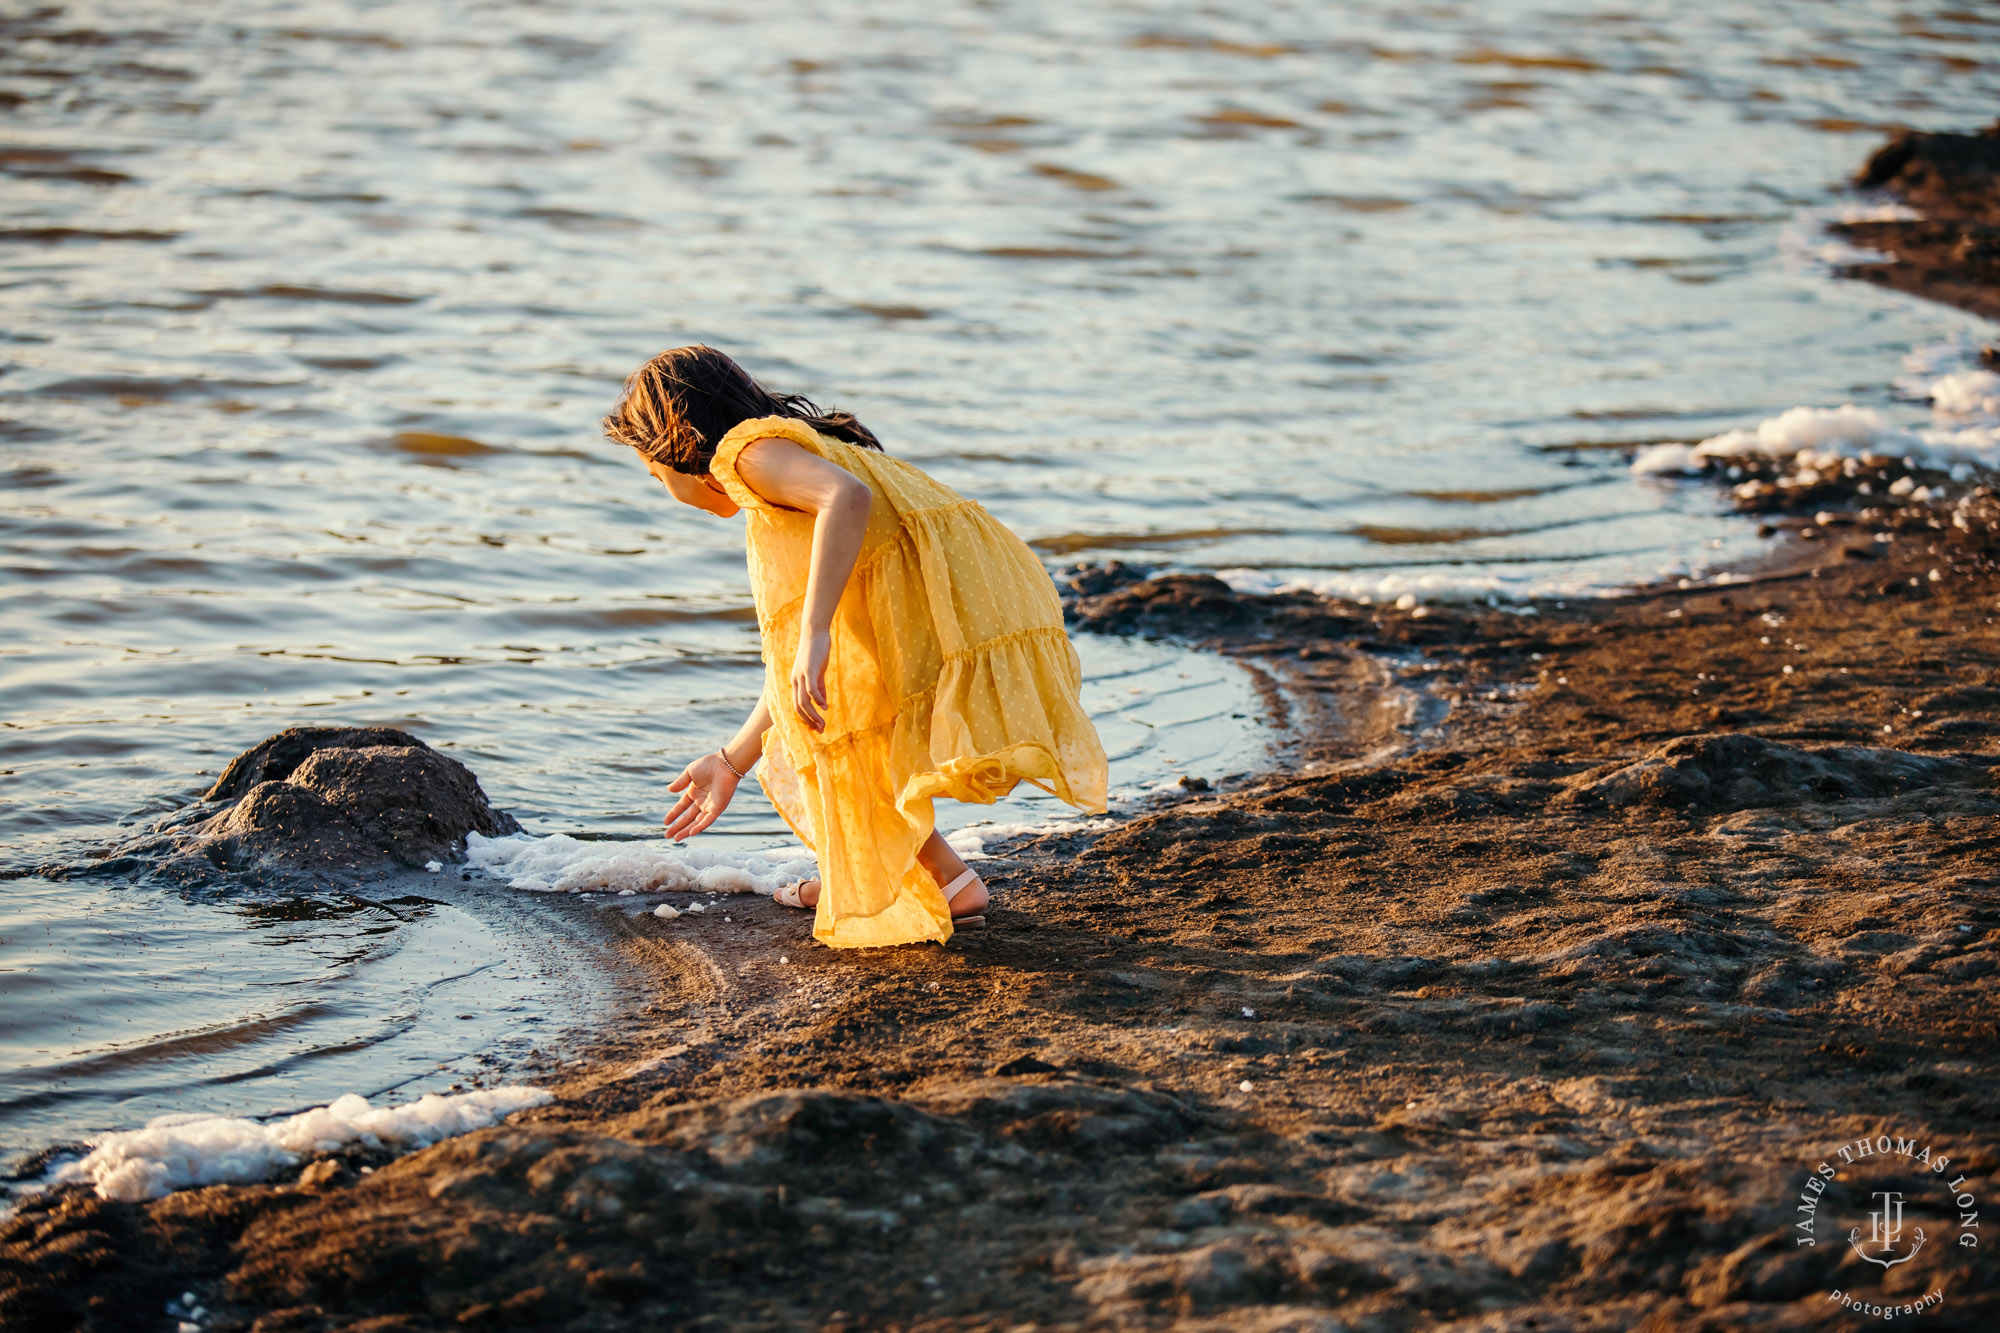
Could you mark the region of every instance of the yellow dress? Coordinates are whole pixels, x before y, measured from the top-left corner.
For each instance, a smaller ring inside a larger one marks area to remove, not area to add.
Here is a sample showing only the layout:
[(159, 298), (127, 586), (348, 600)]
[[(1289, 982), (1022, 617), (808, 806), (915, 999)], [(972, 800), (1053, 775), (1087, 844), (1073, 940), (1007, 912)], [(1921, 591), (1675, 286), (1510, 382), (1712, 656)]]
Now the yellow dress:
[[(814, 935), (835, 948), (947, 940), (953, 931), (945, 898), (915, 856), (934, 829), (933, 797), (991, 804), (1025, 780), (1089, 812), (1106, 808), (1107, 767), (1101, 743), (1079, 700), (1080, 662), (1065, 633), (1058, 596), (1038, 556), (989, 513), (900, 459), (819, 433), (801, 421), (773, 417), (742, 422), (720, 441), (709, 472), (746, 514), (748, 566), (763, 644), (764, 695), (774, 721), (764, 736), (760, 781), (779, 813), (819, 858), (821, 884)], [(824, 732), (813, 733), (797, 715), (788, 689), (813, 546), (813, 517), (765, 501), (738, 476), (737, 461), (745, 446), (764, 438), (787, 438), (863, 480), (874, 494), (863, 547), (831, 628)]]

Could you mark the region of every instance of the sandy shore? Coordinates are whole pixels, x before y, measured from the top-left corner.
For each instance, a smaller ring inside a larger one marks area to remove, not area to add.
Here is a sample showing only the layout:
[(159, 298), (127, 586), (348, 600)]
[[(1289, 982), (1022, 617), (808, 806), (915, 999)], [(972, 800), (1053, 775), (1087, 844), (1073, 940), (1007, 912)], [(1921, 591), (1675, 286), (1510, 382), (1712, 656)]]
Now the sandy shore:
[[(1850, 1320), (1828, 1293), (1907, 1303), (1941, 1290), (1927, 1327), (2000, 1325), (2000, 1269), (1943, 1189), (2000, 1199), (1997, 817), (2000, 807), (2000, 584), (1992, 524), (1919, 503), (1877, 510), (1815, 492), (1830, 521), (1779, 515), (1775, 557), (1736, 583), (1510, 611), (1397, 611), (1297, 597), (1241, 598), (1211, 581), (1081, 573), (1072, 600), (1085, 626), (1191, 636), (1261, 672), (1274, 721), (1296, 738), (1286, 771), (1188, 798), (1105, 832), (1015, 843), (989, 869), (993, 925), (939, 948), (847, 954), (813, 947), (804, 915), (738, 899), (727, 925), (628, 921), (621, 949), (656, 977), (661, 999), (548, 1084), (558, 1103), (396, 1161), (356, 1153), (273, 1185), (192, 1190), (145, 1206), (102, 1202), (76, 1188), (43, 1198), (0, 1229), (0, 1321), (10, 1328), (158, 1328), (168, 1301), (195, 1295), (210, 1329), (664, 1328), (1397, 1330), (1822, 1328)], [(1886, 1270), (1857, 1257), (1846, 1233), (1892, 1187), (1930, 1243)], [(1951, 1160), (1936, 1178), (1893, 1151), (1843, 1160), (1840, 1147), (1884, 1134)], [(1826, 1215), (1802, 1245), (1802, 1196)]]

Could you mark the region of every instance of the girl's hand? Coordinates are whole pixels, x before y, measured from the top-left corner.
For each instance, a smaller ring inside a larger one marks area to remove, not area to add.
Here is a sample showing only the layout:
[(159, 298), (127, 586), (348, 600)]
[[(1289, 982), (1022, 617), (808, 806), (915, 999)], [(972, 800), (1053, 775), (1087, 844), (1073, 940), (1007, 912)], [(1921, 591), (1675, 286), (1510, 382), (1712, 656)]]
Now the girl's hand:
[(709, 827), (728, 807), (740, 780), (718, 754), (710, 753), (689, 764), (669, 786), (668, 791), (681, 793), (679, 801), (663, 820), (667, 836), (677, 842), (693, 836)]
[(799, 648), (795, 658), (790, 682), (795, 710), (808, 727), (818, 733), (825, 729), (825, 720), (822, 711), (828, 703), (825, 680), (830, 652), (830, 631), (802, 630)]

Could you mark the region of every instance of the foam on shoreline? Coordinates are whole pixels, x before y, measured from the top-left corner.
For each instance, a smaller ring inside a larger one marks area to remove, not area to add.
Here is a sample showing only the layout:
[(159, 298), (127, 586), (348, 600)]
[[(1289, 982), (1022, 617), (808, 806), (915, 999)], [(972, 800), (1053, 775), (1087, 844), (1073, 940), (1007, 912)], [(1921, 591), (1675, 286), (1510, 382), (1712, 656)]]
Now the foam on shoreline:
[[(803, 846), (792, 845), (756, 852), (690, 847), (661, 841), (605, 843), (558, 834), (540, 838), (524, 833), (494, 839), (473, 832), (467, 839), (467, 866), (506, 881), (509, 887), (533, 892), (642, 894), (667, 892), (756, 893), (768, 896), (786, 884), (817, 875), (817, 858)], [(1058, 819), (1035, 822), (987, 822), (945, 833), (945, 841), (965, 860), (992, 859), (984, 844), (990, 840), (1076, 829), (1108, 827), (1110, 820)]]
[(1802, 467), (1822, 467), (1870, 457), (1902, 459), (1907, 468), (1927, 467), (1951, 472), (1956, 480), (1964, 480), (1976, 469), (2000, 469), (2000, 373), (1963, 365), (1969, 351), (1962, 342), (1916, 349), (1904, 360), (1908, 372), (1896, 385), (1905, 396), (1928, 402), (1932, 412), (1932, 424), (1906, 426), (1893, 423), (1883, 411), (1850, 403), (1831, 408), (1796, 406), (1751, 428), (1727, 431), (1694, 444), (1662, 443), (1641, 450), (1629, 465), (1634, 476), (1698, 475), (1712, 462), (1749, 457), (1797, 459)]
[[(1117, 826), (1118, 820), (1103, 816), (1080, 815), (1053, 818), (1037, 822), (1011, 821), (989, 821), (949, 833), (944, 840), (966, 861), (994, 859), (994, 854), (986, 851), (986, 841), (1071, 832), (1100, 831)], [(1177, 777), (1158, 784), (1158, 790), (1179, 786)], [(1134, 793), (1113, 791), (1114, 799)]]
[(1649, 576), (1685, 573), (1681, 565), (1632, 570), (1630, 579), (1611, 575), (1551, 576), (1546, 568), (1525, 563), (1497, 567), (1457, 563), (1441, 569), (1369, 568), (1323, 573), (1302, 573), (1245, 568), (1223, 568), (1213, 573), (1234, 591), (1252, 596), (1298, 592), (1353, 601), (1360, 606), (1394, 605), (1407, 610), (1432, 602), (1457, 603), (1482, 601), (1490, 606), (1532, 612), (1527, 599), (1603, 596)]
[(758, 893), (768, 896), (785, 884), (817, 874), (817, 861), (809, 850), (795, 845), (758, 852), (715, 850), (656, 841), (611, 843), (580, 840), (561, 833), (539, 838), (524, 833), (494, 839), (475, 833), (467, 836), (467, 866), (506, 881), (509, 887), (528, 891), (558, 893), (699, 891), (715, 893)]
[(401, 1106), (373, 1107), (359, 1094), (348, 1094), (324, 1106), (272, 1123), (229, 1117), (181, 1114), (158, 1117), (142, 1129), (109, 1134), (83, 1159), (62, 1164), (49, 1175), (50, 1184), (90, 1181), (101, 1198), (128, 1201), (155, 1199), (181, 1189), (212, 1184), (258, 1182), (296, 1164), (305, 1155), (331, 1152), (349, 1144), (415, 1148), (488, 1126), (514, 1112), (553, 1101), (553, 1095), (538, 1087), (512, 1086), (449, 1095), (429, 1094)]

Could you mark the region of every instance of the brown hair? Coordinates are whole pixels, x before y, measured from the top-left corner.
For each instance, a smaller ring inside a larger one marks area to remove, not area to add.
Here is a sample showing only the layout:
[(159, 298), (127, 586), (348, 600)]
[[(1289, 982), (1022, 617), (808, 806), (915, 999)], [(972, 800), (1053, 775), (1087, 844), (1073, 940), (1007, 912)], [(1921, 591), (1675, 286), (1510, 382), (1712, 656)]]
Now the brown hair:
[(866, 448), (882, 448), (875, 436), (850, 413), (824, 410), (802, 395), (768, 392), (727, 355), (707, 345), (693, 345), (661, 351), (627, 377), (618, 406), (602, 422), (605, 435), (678, 472), (694, 475), (705, 473), (721, 439), (740, 422), (765, 417), (787, 417), (805, 422), (819, 432)]

